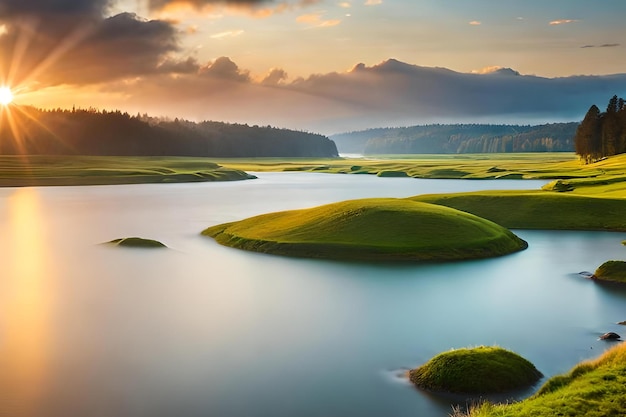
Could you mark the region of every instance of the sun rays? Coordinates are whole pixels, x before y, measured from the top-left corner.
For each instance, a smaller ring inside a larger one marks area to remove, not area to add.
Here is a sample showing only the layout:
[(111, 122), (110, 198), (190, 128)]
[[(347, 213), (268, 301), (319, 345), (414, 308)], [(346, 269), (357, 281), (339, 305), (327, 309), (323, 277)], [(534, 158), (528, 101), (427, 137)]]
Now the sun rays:
[(14, 96), (10, 88), (8, 87), (0, 87), (0, 105), (5, 106), (9, 105), (13, 100)]

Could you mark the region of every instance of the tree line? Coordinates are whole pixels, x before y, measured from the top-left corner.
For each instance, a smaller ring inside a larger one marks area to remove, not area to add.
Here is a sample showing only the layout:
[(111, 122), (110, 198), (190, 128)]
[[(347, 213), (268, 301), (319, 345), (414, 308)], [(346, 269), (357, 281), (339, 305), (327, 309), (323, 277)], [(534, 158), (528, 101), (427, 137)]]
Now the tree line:
[(575, 150), (581, 159), (587, 163), (591, 163), (606, 157), (622, 153), (626, 153), (626, 103), (624, 99), (614, 95), (609, 101), (605, 112), (601, 112), (596, 105), (592, 105), (577, 129), (574, 140), (575, 144)]
[(331, 136), (341, 152), (347, 152), (369, 154), (444, 154), (522, 152), (555, 152), (570, 151), (574, 149), (573, 139), (578, 123), (556, 123), (533, 126), (527, 125), (458, 124), (439, 124), (405, 127), (373, 129), (336, 135)]
[(179, 119), (171, 120), (158, 119), (140, 115), (133, 116), (119, 111), (100, 111), (96, 109), (44, 110), (16, 105), (10, 112), (2, 111), (0, 115), (0, 155), (32, 154), (47, 155), (171, 156), (222, 157), (334, 157), (338, 155), (335, 143), (323, 135), (268, 126), (253, 126), (207, 121), (198, 123)]

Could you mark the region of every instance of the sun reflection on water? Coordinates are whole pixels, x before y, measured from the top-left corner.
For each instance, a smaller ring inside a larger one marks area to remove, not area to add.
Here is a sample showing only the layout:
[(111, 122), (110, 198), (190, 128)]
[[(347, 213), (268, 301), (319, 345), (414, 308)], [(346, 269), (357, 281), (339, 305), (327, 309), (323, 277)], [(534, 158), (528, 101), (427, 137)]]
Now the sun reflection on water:
[(50, 260), (46, 250), (46, 231), (43, 220), (44, 208), (40, 202), (38, 192), (32, 188), (23, 188), (14, 192), (8, 200), (7, 210), (9, 227), (3, 234), (2, 238), (8, 240), (8, 252), (3, 253), (3, 261), (9, 272), (8, 276), (4, 276), (0, 296), (0, 367), (0, 385), (5, 390), (0, 403), (0, 415), (23, 416), (32, 416), (44, 393), (43, 389), (49, 366), (50, 342), (51, 337), (50, 328), (51, 292), (48, 284)]

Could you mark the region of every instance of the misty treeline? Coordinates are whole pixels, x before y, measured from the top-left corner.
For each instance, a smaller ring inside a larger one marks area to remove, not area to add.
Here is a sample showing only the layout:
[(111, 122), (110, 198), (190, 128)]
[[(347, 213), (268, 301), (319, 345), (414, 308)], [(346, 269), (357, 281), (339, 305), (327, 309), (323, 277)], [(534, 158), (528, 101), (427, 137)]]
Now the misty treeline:
[(573, 150), (573, 139), (578, 123), (556, 123), (535, 126), (472, 124), (439, 124), (394, 128), (381, 128), (335, 135), (331, 137), (336, 143), (341, 152), (347, 152), (369, 154), (444, 154), (477, 153), (528, 152), (557, 152)]
[(577, 130), (575, 137), (575, 150), (581, 159), (587, 163), (591, 163), (605, 157), (622, 153), (626, 153), (626, 103), (624, 99), (614, 95), (609, 101), (605, 112), (601, 112), (595, 104), (591, 106)]
[(181, 120), (167, 120), (138, 115), (134, 116), (118, 111), (99, 111), (95, 109), (45, 110), (21, 106), (3, 112), (0, 121), (0, 154), (88, 155), (137, 156), (186, 156), (211, 157), (337, 157), (337, 150), (333, 141), (322, 135), (267, 126), (263, 127), (207, 121), (198, 123)]

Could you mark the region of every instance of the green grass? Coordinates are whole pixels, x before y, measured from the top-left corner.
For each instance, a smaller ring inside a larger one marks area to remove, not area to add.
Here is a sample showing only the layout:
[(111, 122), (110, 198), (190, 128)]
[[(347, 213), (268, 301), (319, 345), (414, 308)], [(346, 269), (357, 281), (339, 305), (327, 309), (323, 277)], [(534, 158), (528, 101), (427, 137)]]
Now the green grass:
[(107, 184), (166, 183), (181, 182), (227, 181), (255, 178), (240, 170), (223, 167), (204, 158), (166, 157), (108, 157), (86, 156), (0, 156), (0, 186), (96, 185)]
[(505, 227), (515, 229), (576, 230), (599, 230), (626, 231), (626, 199), (581, 195), (566, 193), (558, 193), (543, 191), (484, 191), (482, 192), (422, 195), (410, 198), (411, 200), (437, 204), (461, 210), (488, 219)]
[(584, 164), (572, 153), (529, 153), (513, 154), (419, 155), (405, 155), (399, 156), (387, 155), (364, 158), (304, 159), (286, 159), (268, 158), (246, 159), (221, 159), (216, 161), (225, 166), (250, 171), (279, 171), (318, 172), (388, 176), (403, 175), (416, 178), (490, 179), (547, 179), (560, 180), (558, 186), (551, 191), (568, 191), (575, 194), (620, 198), (626, 197), (626, 155), (617, 155), (592, 164)]
[(596, 280), (603, 281), (623, 283), (626, 283), (626, 262), (622, 261), (611, 260), (604, 263), (599, 267), (597, 269), (594, 274)]
[(240, 221), (214, 226), (202, 231), (204, 235), (213, 237), (221, 244), (242, 249), (291, 256), (343, 259), (435, 261), (481, 258), (503, 255), (526, 248), (527, 244), (508, 230), (494, 223), (466, 213), (440, 206), (415, 202), (404, 199), (364, 199), (346, 201), (308, 209), (265, 214)]
[(481, 347), (458, 349), (439, 354), (422, 366), (408, 372), (409, 378), (417, 387), (430, 391), (439, 392), (472, 394), (484, 394), (505, 392), (528, 387), (537, 382), (543, 376), (532, 363), (517, 354), (499, 347)]
[(516, 403), (500, 405), (485, 403), (471, 409), (464, 415), (468, 417), (550, 417), (557, 416), (580, 417), (599, 417), (622, 416), (626, 415), (626, 344), (620, 343), (595, 360), (584, 362), (576, 366), (567, 374), (556, 376), (547, 381), (537, 393), (528, 399)]
[(122, 238), (116, 239), (105, 243), (111, 245), (125, 247), (148, 248), (166, 248), (167, 246), (160, 242), (155, 240), (136, 237), (130, 237), (126, 238)]

